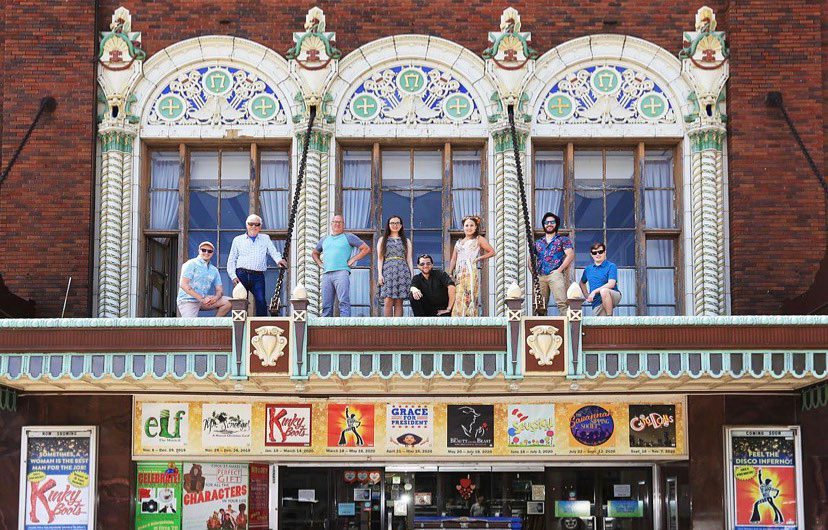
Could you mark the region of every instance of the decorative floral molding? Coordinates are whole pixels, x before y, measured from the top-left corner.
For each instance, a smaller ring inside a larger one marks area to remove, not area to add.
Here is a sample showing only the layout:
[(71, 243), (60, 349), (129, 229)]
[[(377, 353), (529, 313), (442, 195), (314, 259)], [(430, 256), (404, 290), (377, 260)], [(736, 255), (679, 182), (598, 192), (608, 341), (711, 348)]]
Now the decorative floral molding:
[(203, 67), (182, 72), (166, 86), (156, 98), (149, 112), (148, 124), (215, 125), (256, 125), (283, 124), (287, 122), (286, 112), (271, 86), (255, 74), (239, 68), (222, 66), (214, 67)]
[(563, 337), (558, 332), (558, 328), (550, 325), (541, 325), (530, 328), (532, 335), (526, 338), (526, 342), (530, 349), (529, 353), (536, 358), (540, 366), (546, 366), (551, 365), (554, 359), (561, 353), (560, 349), (563, 343)]
[(354, 90), (345, 107), (343, 123), (403, 124), (450, 124), (481, 123), (481, 114), (468, 89), (450, 73), (433, 67), (416, 65), (401, 65), (376, 71)]
[(275, 366), (278, 359), (284, 355), (284, 350), (288, 343), (288, 339), (282, 335), (283, 331), (279, 326), (263, 326), (256, 329), (256, 336), (251, 339), (255, 355), (257, 355), (261, 361), (263, 366)]
[(644, 73), (625, 66), (609, 64), (603, 64), (586, 67), (570, 73), (556, 83), (547, 94), (536, 115), (538, 123), (629, 124), (651, 124), (664, 123), (673, 124), (677, 122), (677, 116), (663, 88)]

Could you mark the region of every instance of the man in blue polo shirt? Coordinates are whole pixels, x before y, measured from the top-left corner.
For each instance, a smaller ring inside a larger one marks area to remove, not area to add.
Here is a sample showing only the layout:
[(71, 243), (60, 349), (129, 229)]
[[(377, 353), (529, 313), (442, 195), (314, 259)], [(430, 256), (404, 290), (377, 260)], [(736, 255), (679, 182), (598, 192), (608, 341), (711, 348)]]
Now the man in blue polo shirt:
[[(342, 215), (336, 215), (332, 218), (330, 235), (323, 237), (312, 252), (312, 258), (324, 272), (322, 278), (323, 316), (333, 316), (334, 298), (339, 302), (339, 315), (343, 317), (350, 316), (350, 269), (360, 260), (371, 252), (371, 247), (354, 234), (344, 232), (344, 219)], [(358, 248), (358, 253), (352, 256), (353, 248)]]
[[(612, 316), (614, 308), (618, 306), (622, 296), (618, 288), (618, 273), (617, 266), (606, 259), (606, 245), (600, 242), (592, 244), (590, 251), (594, 263), (586, 267), (583, 273), (580, 285), (586, 298), (585, 303), (592, 303), (594, 316)], [(586, 291), (588, 283), (590, 291)]]

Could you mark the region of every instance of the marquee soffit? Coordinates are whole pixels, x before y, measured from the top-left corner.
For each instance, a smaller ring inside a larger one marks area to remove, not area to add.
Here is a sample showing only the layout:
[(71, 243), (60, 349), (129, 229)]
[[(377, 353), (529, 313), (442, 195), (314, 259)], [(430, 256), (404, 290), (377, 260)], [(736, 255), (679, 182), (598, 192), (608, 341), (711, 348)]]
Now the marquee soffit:
[[(573, 39), (547, 51), (537, 60), (536, 67), (525, 86), (534, 123), (541, 117), (550, 124), (556, 122), (543, 109), (557, 83), (579, 72), (609, 66), (619, 73), (626, 69), (631, 69), (652, 81), (656, 88), (655, 92), (663, 96), (674, 120), (657, 116), (648, 122), (664, 124), (670, 120), (673, 134), (684, 131), (681, 118), (690, 110), (686, 99), (693, 90), (682, 76), (680, 61), (666, 50), (652, 43), (630, 36), (602, 34)], [(479, 123), (482, 127), (487, 122), (490, 108), (489, 98), (497, 89), (485, 72), (484, 60), (467, 48), (442, 38), (424, 35), (401, 35), (381, 38), (355, 49), (340, 61), (338, 71), (329, 88), (338, 123), (352, 109), (355, 95), (364, 89), (365, 82), (382, 71), (390, 75), (412, 65), (425, 74), (434, 69), (448, 74), (460, 84), (456, 92), (468, 97), (472, 108), (479, 116), (466, 115), (466, 123)], [(140, 117), (143, 125), (147, 124), (151, 113), (157, 114), (156, 106), (163, 90), (169, 90), (169, 83), (183, 73), (199, 71), (202, 76), (212, 67), (227, 67), (251, 72), (264, 82), (283, 110), (288, 123), (296, 111), (294, 97), (300, 88), (290, 76), (288, 61), (278, 53), (258, 43), (233, 36), (203, 36), (176, 43), (154, 54), (145, 62), (142, 75), (132, 85), (137, 99), (134, 113)], [(279, 119), (277, 124), (285, 126), (285, 135), (290, 135), (288, 124)], [(441, 106), (432, 102), (432, 107), (439, 112)], [(462, 119), (456, 119), (454, 125), (462, 123)], [(447, 104), (441, 108), (446, 115)], [(455, 93), (450, 89), (446, 96)]]

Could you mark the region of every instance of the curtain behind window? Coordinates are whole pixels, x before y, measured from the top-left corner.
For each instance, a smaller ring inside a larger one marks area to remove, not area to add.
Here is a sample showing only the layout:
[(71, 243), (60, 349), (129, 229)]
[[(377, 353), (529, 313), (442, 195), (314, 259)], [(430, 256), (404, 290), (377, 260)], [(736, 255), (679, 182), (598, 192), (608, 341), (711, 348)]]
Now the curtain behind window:
[(564, 217), (562, 210), (562, 204), (564, 193), (563, 188), (564, 184), (563, 179), (563, 163), (562, 159), (543, 159), (537, 158), (535, 166), (535, 208), (536, 226), (541, 226), (542, 216), (547, 212), (551, 212)]
[(370, 213), (371, 201), (370, 191), (371, 183), (371, 165), (370, 152), (367, 156), (360, 154), (347, 154), (343, 161), (343, 188), (366, 188), (364, 189), (344, 189), (342, 194), (343, 202), (343, 212), (347, 229), (367, 229), (371, 227)]
[(160, 230), (178, 230), (178, 197), (179, 159), (177, 153), (153, 153), (151, 165), (150, 218), (150, 228)]
[(262, 154), (260, 168), (261, 175), (260, 186), (260, 201), (264, 228), (272, 230), (286, 229), (288, 224), (289, 192), (290, 183), (289, 170), (289, 161), (286, 154), (276, 153)]
[(462, 219), (468, 215), (481, 215), (481, 161), (476, 151), (471, 154), (465, 156), (458, 154), (453, 162), (452, 207), (453, 229), (462, 229)]
[[(675, 228), (675, 222), (673, 212), (673, 165), (671, 159), (646, 159), (643, 170), (643, 179), (645, 187), (644, 197), (646, 226), (650, 228)], [(649, 189), (651, 188), (669, 188), (667, 189)]]

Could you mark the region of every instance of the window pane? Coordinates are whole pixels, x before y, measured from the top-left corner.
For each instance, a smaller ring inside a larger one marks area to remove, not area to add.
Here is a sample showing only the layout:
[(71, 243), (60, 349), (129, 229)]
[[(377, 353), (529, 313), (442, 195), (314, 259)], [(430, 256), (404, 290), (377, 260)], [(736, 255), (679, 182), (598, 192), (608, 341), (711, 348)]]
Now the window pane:
[(635, 267), (635, 231), (607, 231), (607, 259), (613, 262), (619, 267)]
[(466, 215), (479, 214), (481, 211), (481, 192), (477, 190), (458, 190), (452, 192), (452, 229), (462, 229), (462, 220)]
[[(198, 246), (201, 242), (210, 241), (217, 248), (218, 248), (215, 231), (190, 231), (188, 235), (188, 248), (187, 259), (199, 256)], [(215, 252), (210, 262), (214, 265), (217, 264)]]
[[(370, 269), (355, 269), (351, 271), (350, 280), (350, 300), (352, 305), (370, 306)], [(355, 314), (356, 312), (351, 312)]]
[(453, 189), (464, 188), (481, 188), (481, 160), (479, 151), (458, 151), (453, 153)]
[(266, 152), (261, 154), (260, 165), (260, 189), (270, 189), (277, 188), (286, 189), (290, 187), (289, 176), (289, 161), (287, 153), (281, 152)]
[[(630, 268), (624, 269), (619, 267), (618, 272), (618, 281), (617, 285), (619, 290), (622, 294), (622, 299), (620, 303), (620, 306), (636, 306), (636, 277), (635, 270)], [(633, 312), (628, 314), (635, 315), (634, 307), (633, 308)]]
[(150, 228), (161, 230), (178, 230), (178, 208), (179, 204), (178, 197), (178, 192), (173, 191), (150, 192)]
[(189, 229), (210, 228), (215, 228), (218, 224), (217, 207), (218, 209), (218, 200), (216, 192), (197, 191), (190, 191)]
[(588, 187), (593, 188), (602, 186), (603, 168), (602, 151), (576, 151), (574, 158), (574, 168), (575, 184), (576, 188)]
[(673, 198), (674, 194), (672, 190), (645, 190), (644, 194), (646, 226), (650, 228), (675, 228), (675, 220)]
[(607, 152), (606, 169), (606, 187), (633, 187), (634, 157), (633, 152)]
[(250, 174), (251, 170), (250, 155), (248, 152), (230, 152), (224, 151), (221, 157), (221, 187), (224, 189), (249, 189)]
[(383, 225), (390, 216), (395, 215), (401, 216), (404, 220), (405, 225), (410, 225), (411, 200), (409, 196), (410, 191), (384, 191), (382, 194), (382, 209)]
[(585, 267), (585, 266), (593, 263), (591, 257), (589, 248), (593, 243), (604, 242), (603, 231), (580, 230), (575, 233), (575, 236), (573, 242), (575, 248), (576, 256), (576, 267)]
[(606, 222), (607, 228), (635, 228), (635, 222), (634, 199), (634, 193), (631, 189), (630, 191), (616, 191), (608, 192), (606, 196), (607, 204), (607, 218)]
[(289, 196), (289, 191), (264, 191), (260, 193), (260, 199), (263, 221), (263, 228), (271, 230), (278, 229), (286, 229), (288, 220)]
[(675, 296), (674, 279), (675, 273), (674, 269), (648, 269), (647, 274), (647, 304), (672, 305), (676, 303)]
[(676, 316), (676, 310), (675, 306), (648, 306), (647, 311), (649, 316)]
[(241, 234), (237, 232), (221, 231), (219, 238), (219, 246), (217, 247), (219, 267), (226, 267), (228, 258), (232, 245), (233, 238)]
[(152, 152), (151, 168), (152, 176), (151, 188), (156, 189), (178, 189), (179, 171), (180, 166), (178, 153), (174, 153)]
[[(357, 262), (356, 261), (355, 267), (371, 267), (371, 261), (376, 254), (372, 253), (365, 256)], [(373, 245), (372, 236), (365, 236), (361, 237), (362, 241), (371, 247)], [(358, 253), (358, 249), (352, 247), (351, 257), (352, 256)]]
[(343, 190), (343, 213), (345, 220), (346, 227), (349, 229), (366, 229), (372, 227), (370, 212), (371, 200), (370, 191), (348, 190)]
[(413, 214), (413, 228), (440, 228), (442, 225), (442, 195), (441, 191), (420, 192), (415, 192), (413, 202), (414, 207)]
[(193, 152), (190, 156), (190, 189), (203, 189), (210, 188), (214, 189), (218, 187), (218, 153), (212, 152)]
[(674, 264), (674, 240), (655, 240), (651, 239), (646, 241), (647, 267), (672, 267)]
[(643, 182), (645, 187), (653, 187), (674, 188), (673, 173), (673, 169), (672, 150), (664, 150), (652, 151), (648, 150), (645, 154), (645, 158), (643, 172)]
[(352, 187), (371, 188), (371, 153), (366, 151), (345, 151), (343, 158), (343, 187)]
[(561, 153), (537, 153), (535, 161), (535, 189), (563, 188), (563, 159)]
[(577, 228), (603, 228), (603, 199), (602, 192), (598, 191), (579, 191), (575, 193), (575, 207), (574, 226)]
[(438, 189), (442, 188), (442, 151), (414, 151), (414, 165), (413, 186), (420, 188), (434, 188)]
[(408, 188), (410, 185), (410, 155), (408, 151), (384, 151), (382, 154), (382, 182), (383, 188), (398, 187)]
[(438, 268), (444, 269), (442, 243), (442, 234), (438, 231), (415, 231), (412, 236), (413, 252), (413, 257), (415, 261), (420, 254), (430, 254), (433, 258), (434, 266)]
[(245, 192), (231, 192), (221, 192), (221, 228), (236, 228), (240, 230), (245, 230), (245, 221), (248, 215), (249, 207), (249, 194)]
[(547, 212), (557, 213), (560, 217), (562, 211), (564, 192), (563, 190), (540, 190), (535, 192), (535, 207), (536, 221), (535, 226), (540, 227), (543, 215)]

